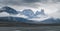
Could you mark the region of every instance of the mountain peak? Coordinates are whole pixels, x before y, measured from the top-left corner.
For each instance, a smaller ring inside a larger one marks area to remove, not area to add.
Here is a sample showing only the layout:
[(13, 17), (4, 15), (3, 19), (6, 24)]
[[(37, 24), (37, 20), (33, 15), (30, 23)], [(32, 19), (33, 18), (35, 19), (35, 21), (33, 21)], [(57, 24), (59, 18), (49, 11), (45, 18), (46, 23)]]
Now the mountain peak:
[(33, 17), (34, 13), (31, 9), (24, 9), (22, 12), (24, 15), (29, 17), (29, 18)]
[(18, 14), (18, 12), (14, 9), (10, 7), (6, 6), (5, 6), (0, 9), (2, 12), (6, 12), (10, 14)]
[(41, 9), (41, 11), (36, 11), (36, 14), (34, 15), (45, 15), (44, 10), (45, 9)]

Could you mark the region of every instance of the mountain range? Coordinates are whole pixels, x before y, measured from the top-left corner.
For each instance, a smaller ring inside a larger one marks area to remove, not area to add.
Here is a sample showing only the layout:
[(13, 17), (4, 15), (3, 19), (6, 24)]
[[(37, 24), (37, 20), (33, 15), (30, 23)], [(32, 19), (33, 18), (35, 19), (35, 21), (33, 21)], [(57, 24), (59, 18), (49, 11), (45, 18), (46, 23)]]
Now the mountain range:
[(0, 22), (20, 22), (25, 23), (36, 24), (60, 24), (60, 19), (49, 18), (42, 21), (37, 21), (29, 20), (24, 18), (18, 17), (12, 17), (6, 16), (8, 17), (0, 17)]
[[(16, 17), (10, 16), (4, 17), (0, 17), (0, 21), (3, 22), (22, 22), (26, 23), (39, 24), (56, 24), (54, 23), (59, 24), (60, 24), (60, 19), (58, 18), (55, 19), (50, 17), (50, 18), (47, 18), (48, 16), (46, 16), (43, 9), (41, 11), (37, 11), (35, 14), (31, 9), (25, 9), (21, 12), (20, 13), (16, 10), (10, 7), (6, 6), (4, 8), (3, 6), (0, 10), (0, 14), (2, 12), (6, 12), (10, 14), (10, 15), (14, 15), (21, 14), (29, 17), (27, 18)], [(44, 17), (44, 20), (40, 21), (42, 20), (37, 21), (39, 20), (34, 21), (36, 20), (33, 20), (33, 18), (37, 18), (41, 19), (42, 18), (43, 19)], [(45, 19), (46, 17), (47, 19)], [(29, 20), (30, 19), (32, 20)]]
[(18, 11), (10, 7), (6, 6), (4, 8), (3, 6), (0, 10), (0, 12), (6, 12), (10, 14), (11, 15), (23, 14), (24, 15), (30, 17), (28, 18), (33, 18), (37, 16), (38, 15), (45, 15), (44, 10), (42, 10), (40, 11), (42, 12), (38, 11), (35, 13), (30, 9), (25, 9), (21, 12), (20, 10), (18, 13)]

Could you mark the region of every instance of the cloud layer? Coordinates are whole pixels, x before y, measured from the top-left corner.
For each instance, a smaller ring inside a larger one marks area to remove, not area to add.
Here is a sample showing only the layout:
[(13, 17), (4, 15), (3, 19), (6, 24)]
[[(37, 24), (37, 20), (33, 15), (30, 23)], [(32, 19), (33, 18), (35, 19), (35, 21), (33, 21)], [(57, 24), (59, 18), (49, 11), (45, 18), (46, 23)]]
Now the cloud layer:
[[(55, 11), (60, 11), (60, 0), (0, 0), (0, 6), (10, 6), (15, 9), (20, 10), (28, 8), (29, 10), (29, 8), (33, 10), (33, 11), (40, 10), (42, 7), (45, 11), (45, 13), (49, 14), (50, 13), (57, 12)], [(54, 14), (54, 16), (55, 16), (55, 15)]]
[(43, 4), (47, 4), (56, 3), (60, 2), (60, 0), (0, 0), (0, 6), (1, 4), (4, 5), (10, 5), (21, 6), (30, 7), (35, 8), (39, 8), (39, 6), (41, 6)]

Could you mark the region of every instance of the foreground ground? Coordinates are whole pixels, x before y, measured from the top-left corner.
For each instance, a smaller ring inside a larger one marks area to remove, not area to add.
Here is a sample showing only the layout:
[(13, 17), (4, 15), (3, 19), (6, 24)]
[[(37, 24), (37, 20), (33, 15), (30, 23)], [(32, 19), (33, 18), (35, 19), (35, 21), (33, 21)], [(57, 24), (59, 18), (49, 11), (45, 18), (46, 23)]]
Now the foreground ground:
[(31, 24), (27, 23), (15, 22), (0, 22), (0, 27), (35, 27), (46, 26), (60, 26), (60, 24)]
[(0, 31), (60, 31), (60, 24), (56, 25), (58, 24), (47, 24), (49, 25), (43, 24), (38, 25), (36, 24), (32, 24), (32, 26), (30, 26), (31, 24), (20, 23), (14, 22), (9, 23), (11, 22), (0, 22)]
[(41, 26), (39, 27), (0, 27), (0, 31), (60, 31), (60, 26)]

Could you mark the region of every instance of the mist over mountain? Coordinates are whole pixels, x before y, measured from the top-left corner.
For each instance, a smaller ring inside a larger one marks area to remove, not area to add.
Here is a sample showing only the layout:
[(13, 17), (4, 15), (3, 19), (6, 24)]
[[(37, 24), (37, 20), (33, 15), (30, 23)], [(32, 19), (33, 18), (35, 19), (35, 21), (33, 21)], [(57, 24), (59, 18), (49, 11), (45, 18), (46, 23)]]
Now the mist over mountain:
[(45, 16), (44, 10), (42, 8), (41, 11), (36, 11), (36, 13), (35, 13), (30, 9), (25, 9), (22, 11), (18, 11), (10, 7), (6, 6), (0, 8), (0, 12), (6, 12), (11, 15), (12, 13), (12, 15), (16, 15), (21, 14), (19, 15), (24, 15), (30, 18), (34, 18), (38, 16), (39, 15)]
[(30, 18), (34, 18), (38, 16), (39, 15), (45, 16), (44, 10), (42, 8), (41, 11), (36, 11), (36, 13), (35, 13), (30, 9), (24, 9), (21, 13), (24, 15), (29, 17)]
[[(18, 15), (18, 14), (21, 14), (19, 16), (21, 15), (21, 16), (24, 15), (24, 16), (27, 16), (28, 18), (17, 17), (17, 16), (14, 16), (14, 17), (13, 16), (0, 17), (0, 20), (4, 22), (12, 22), (13, 21), (13, 22), (16, 22), (17, 21), (17, 22), (34, 23), (34, 24), (54, 24), (57, 23), (58, 24), (59, 23), (60, 24), (60, 19), (59, 18), (56, 18), (56, 19), (52, 18), (51, 16), (50, 18), (47, 18), (48, 16), (47, 17), (43, 9), (41, 11), (36, 11), (36, 13), (33, 12), (31, 9), (25, 9), (23, 11), (19, 11), (19, 12), (12, 8), (7, 6), (3, 7), (0, 9), (0, 14), (1, 12), (6, 12), (11, 15), (12, 14), (12, 15)], [(28, 19), (29, 18), (29, 19)]]

